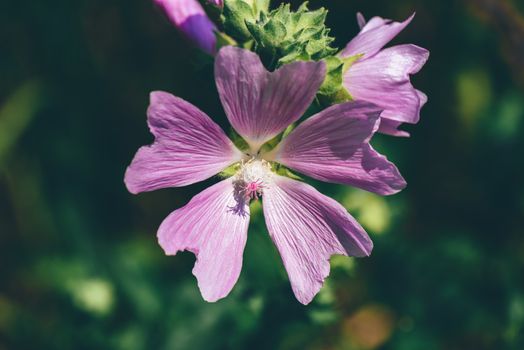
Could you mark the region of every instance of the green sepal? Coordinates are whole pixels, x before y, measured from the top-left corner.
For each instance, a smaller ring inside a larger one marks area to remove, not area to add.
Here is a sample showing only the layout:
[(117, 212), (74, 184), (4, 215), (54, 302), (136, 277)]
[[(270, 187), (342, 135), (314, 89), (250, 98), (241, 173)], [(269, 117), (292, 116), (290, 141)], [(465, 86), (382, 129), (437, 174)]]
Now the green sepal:
[(324, 60), (326, 64), (327, 72), (326, 77), (318, 92), (318, 98), (323, 105), (332, 105), (347, 102), (352, 100), (352, 97), (343, 85), (343, 75), (346, 69), (344, 60), (337, 56), (332, 56), (325, 59)]
[(270, 0), (250, 0), (251, 5), (252, 4), (255, 11), (255, 13), (259, 13), (266, 12), (269, 10)]
[[(230, 138), (235, 146), (242, 152), (246, 152), (249, 148), (248, 143), (233, 129), (231, 129), (230, 134)], [(219, 177), (224, 178), (228, 178), (236, 174), (240, 169), (241, 164), (238, 162), (222, 170), (218, 175)]]
[(216, 32), (215, 35), (217, 40), (216, 41), (216, 51), (225, 46), (235, 46), (238, 44), (237, 43), (233, 38), (222, 32)]
[(304, 181), (304, 179), (290, 170), (290, 169), (284, 166), (280, 165), (276, 166), (278, 167), (274, 167), (276, 173), (279, 175), (291, 178), (292, 179), (300, 181)]
[(281, 139), (282, 140), (286, 137), (295, 129), (296, 125), (296, 123), (293, 123), (287, 127), (282, 134)]
[(341, 86), (338, 90), (331, 94), (327, 95), (318, 95), (319, 101), (320, 101), (322, 105), (327, 106), (353, 101), (352, 97), (345, 87)]
[(240, 169), (241, 164), (237, 162), (237, 163), (234, 164), (221, 171), (218, 175), (220, 177), (225, 179), (235, 175)]
[(325, 105), (332, 105), (352, 101), (353, 99), (351, 95), (343, 85), (343, 76), (354, 63), (362, 57), (362, 54), (344, 58), (338, 56), (333, 56), (323, 59), (326, 63), (327, 71), (326, 77), (318, 92), (318, 96), (321, 103)]
[(364, 54), (357, 54), (357, 55), (341, 58), (344, 64), (343, 70), (342, 72), (344, 73), (357, 61), (364, 56), (362, 55)]
[(319, 94), (328, 96), (333, 94), (337, 92), (340, 88), (343, 81), (344, 61), (337, 56), (332, 56), (324, 59), (324, 61), (326, 64), (326, 71), (327, 71), (325, 79), (319, 90)]
[(231, 129), (230, 134), (230, 138), (235, 146), (241, 151), (243, 152), (247, 152), (249, 149), (249, 144), (233, 129)]
[(292, 124), (288, 126), (285, 130), (262, 145), (259, 151), (259, 153), (264, 154), (270, 153), (273, 149), (275, 149), (282, 140), (293, 131), (296, 126), (296, 123), (292, 123)]
[(272, 150), (279, 144), (282, 139), (281, 133), (270, 140), (263, 144), (260, 148), (259, 152), (263, 154), (265, 153), (269, 153)]
[(232, 37), (242, 42), (250, 39), (251, 35), (246, 26), (246, 21), (254, 21), (258, 20), (260, 13), (268, 10), (269, 4), (269, 0), (225, 0), (222, 15), (225, 31)]

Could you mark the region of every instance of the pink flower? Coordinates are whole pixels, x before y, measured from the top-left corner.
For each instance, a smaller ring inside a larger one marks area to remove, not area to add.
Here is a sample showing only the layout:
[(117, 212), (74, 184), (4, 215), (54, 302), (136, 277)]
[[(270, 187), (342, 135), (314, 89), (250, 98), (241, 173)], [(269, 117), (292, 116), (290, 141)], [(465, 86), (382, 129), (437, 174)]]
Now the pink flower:
[(410, 75), (418, 72), (428, 59), (429, 53), (426, 49), (410, 44), (394, 46), (383, 50), (383, 47), (407, 26), (413, 18), (414, 14), (405, 21), (400, 23), (374, 16), (367, 24), (359, 12), (357, 19), (361, 29), (360, 33), (352, 40), (348, 44), (341, 54), (342, 57), (361, 56), (349, 69), (344, 76), (344, 86), (356, 101), (370, 101), (383, 109), (379, 131), (388, 134), (396, 136), (410, 136), (407, 132), (397, 129), (403, 123), (418, 123), (420, 116), (420, 110), (427, 101), (427, 96), (412, 86), (410, 82)]
[[(216, 41), (215, 32), (216, 28), (214, 24), (208, 17), (205, 11), (197, 0), (154, 0), (155, 4), (164, 11), (170, 21), (193, 43), (198, 47), (207, 53), (213, 55), (216, 50)], [(221, 5), (221, 1), (213, 0), (208, 1), (217, 5)]]
[(405, 182), (395, 166), (371, 147), (369, 140), (378, 128), (380, 109), (368, 102), (355, 102), (335, 105), (302, 122), (271, 151), (261, 147), (299, 119), (311, 103), (326, 74), (325, 62), (293, 62), (271, 73), (265, 69), (257, 55), (249, 51), (230, 46), (220, 49), (215, 62), (215, 78), (219, 94), (230, 123), (249, 145), (249, 150), (240, 151), (215, 122), (190, 103), (164, 92), (152, 92), (147, 121), (156, 141), (151, 145), (140, 148), (125, 175), (125, 182), (130, 192), (136, 193), (168, 187), (184, 186), (207, 179), (231, 166), (235, 166), (235, 174), (197, 194), (187, 205), (171, 213), (158, 229), (158, 241), (168, 256), (187, 249), (197, 255), (197, 260), (193, 271), (204, 299), (215, 301), (228, 295), (239, 277), (250, 217), (249, 201), (261, 198), (267, 226), (271, 237), (280, 253), (297, 299), (304, 304), (309, 303), (320, 289), (329, 271), (329, 257), (334, 254), (362, 257), (370, 254), (373, 244), (364, 230), (338, 202), (321, 194), (310, 185), (281, 175), (276, 170), (282, 165), (319, 180), (351, 185), (384, 195), (396, 193), (405, 187)]

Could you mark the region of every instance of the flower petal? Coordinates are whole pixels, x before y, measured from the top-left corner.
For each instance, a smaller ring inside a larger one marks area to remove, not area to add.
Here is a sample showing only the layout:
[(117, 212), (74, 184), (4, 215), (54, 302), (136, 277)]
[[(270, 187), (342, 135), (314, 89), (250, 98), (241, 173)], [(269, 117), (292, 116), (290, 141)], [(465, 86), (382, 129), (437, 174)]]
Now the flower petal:
[(356, 16), (358, 25), (361, 31), (366, 24), (366, 22), (365, 18), (362, 13), (358, 12)]
[(378, 131), (378, 132), (389, 135), (393, 136), (402, 137), (408, 137), (411, 135), (406, 131), (397, 129), (402, 125), (402, 122), (386, 119), (381, 119), (380, 124)]
[(269, 156), (278, 162), (290, 168), (319, 180), (350, 185), (383, 195), (396, 193), (405, 187), (406, 183), (395, 166), (384, 157), (376, 152), (369, 144), (369, 140), (376, 130), (381, 110), (371, 103), (358, 101), (335, 105), (304, 121), (283, 140)]
[(222, 103), (230, 122), (236, 131), (248, 141), (252, 148), (257, 148), (281, 132), (292, 123), (299, 119), (312, 102), (317, 91), (324, 79), (326, 72), (325, 62), (295, 62), (284, 66), (273, 72), (269, 72), (264, 68), (257, 54), (246, 50), (230, 46), (221, 49), (216, 58), (215, 67), (215, 79)]
[(428, 59), (429, 54), (427, 50), (414, 45), (400, 45), (385, 49), (368, 59), (356, 62), (344, 75), (344, 86), (354, 99), (369, 101), (376, 104), (385, 110), (380, 117), (410, 123), (418, 123), (420, 115), (420, 110), (427, 100), (425, 95), (413, 87), (410, 81), (410, 75), (418, 72)]
[(334, 200), (321, 194), (310, 185), (280, 176), (275, 176), (275, 181), (273, 185), (266, 188), (263, 195), (263, 206), (266, 223), (270, 235), (279, 251), (288, 274), (296, 298), (303, 304), (308, 304), (320, 289), (330, 270), (329, 259), (331, 255), (337, 254), (361, 257), (370, 255), (373, 244), (366, 232), (346, 210)]
[(231, 177), (210, 187), (194, 197), (187, 205), (175, 211), (167, 217), (161, 225), (158, 232), (158, 240), (167, 255), (175, 255), (178, 251), (188, 250), (194, 253), (197, 258), (193, 271), (198, 281), (199, 288), (203, 297), (206, 301), (213, 302), (228, 295), (237, 281), (241, 271), (243, 251), (246, 243), (249, 220), (249, 206), (243, 200), (241, 196), (236, 198)]
[(198, 47), (211, 55), (215, 53), (216, 45), (216, 41), (215, 32), (216, 28), (214, 24), (208, 17), (205, 11), (197, 0), (154, 0), (155, 4), (163, 10), (171, 22), (190, 40)]
[[(413, 13), (408, 19), (403, 22), (397, 22), (379, 17), (374, 17), (362, 27), (361, 31), (355, 38), (351, 40), (341, 54), (342, 57), (347, 57), (362, 54), (364, 58), (371, 57), (381, 49), (396, 36), (411, 22), (415, 15)], [(357, 20), (361, 25), (363, 17), (359, 18), (357, 16)]]
[(148, 123), (151, 131), (155, 137), (155, 142), (151, 145), (140, 148), (126, 172), (125, 177), (125, 182), (129, 191), (134, 194), (147, 191), (151, 191), (162, 188), (184, 186), (204, 180), (216, 174), (242, 158), (242, 154), (227, 137), (219, 126), (210, 119), (207, 115), (191, 104), (168, 93), (162, 92), (152, 92), (151, 101), (148, 111)]

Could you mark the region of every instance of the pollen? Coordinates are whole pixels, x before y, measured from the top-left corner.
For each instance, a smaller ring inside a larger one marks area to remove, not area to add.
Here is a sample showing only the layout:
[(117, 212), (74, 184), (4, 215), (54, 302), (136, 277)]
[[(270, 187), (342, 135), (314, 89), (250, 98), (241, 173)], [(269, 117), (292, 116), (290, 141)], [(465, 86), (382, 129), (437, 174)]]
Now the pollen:
[(234, 181), (237, 194), (241, 196), (247, 201), (256, 200), (263, 195), (263, 191), (270, 185), (272, 175), (271, 164), (263, 159), (252, 158), (252, 159), (242, 162), (238, 171), (235, 175), (235, 179)]

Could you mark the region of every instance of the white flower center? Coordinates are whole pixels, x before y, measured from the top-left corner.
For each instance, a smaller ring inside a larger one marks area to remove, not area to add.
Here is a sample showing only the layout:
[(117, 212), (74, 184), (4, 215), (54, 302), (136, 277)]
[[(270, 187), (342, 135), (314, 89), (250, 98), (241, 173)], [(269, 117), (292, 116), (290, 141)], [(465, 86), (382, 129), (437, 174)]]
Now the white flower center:
[(242, 161), (240, 168), (234, 176), (234, 183), (237, 194), (241, 196), (246, 200), (257, 199), (262, 195), (264, 190), (271, 184), (271, 179), (273, 175), (270, 163), (262, 159), (254, 158), (247, 161)]

